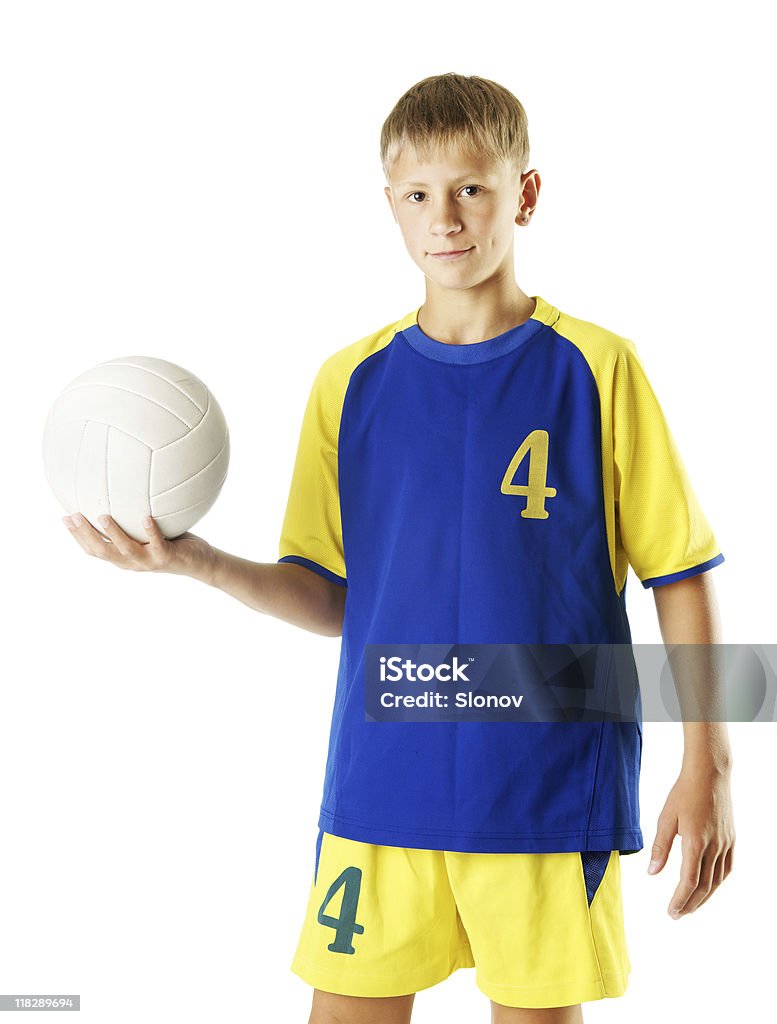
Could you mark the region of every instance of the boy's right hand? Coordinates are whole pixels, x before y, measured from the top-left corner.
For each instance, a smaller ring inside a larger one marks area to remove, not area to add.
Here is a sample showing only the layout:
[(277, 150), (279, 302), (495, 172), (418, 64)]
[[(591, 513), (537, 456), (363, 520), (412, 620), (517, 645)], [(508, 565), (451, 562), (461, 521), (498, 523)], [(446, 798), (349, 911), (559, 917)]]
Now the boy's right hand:
[(123, 531), (110, 516), (100, 516), (100, 525), (109, 539), (105, 539), (89, 522), (85, 517), (77, 514), (61, 518), (86, 553), (110, 562), (120, 568), (138, 571), (151, 571), (191, 576), (209, 582), (212, 577), (216, 556), (215, 551), (207, 541), (189, 532), (183, 534), (173, 540), (165, 539), (155, 520), (149, 517), (149, 525), (143, 524), (149, 538), (148, 543), (137, 542)]

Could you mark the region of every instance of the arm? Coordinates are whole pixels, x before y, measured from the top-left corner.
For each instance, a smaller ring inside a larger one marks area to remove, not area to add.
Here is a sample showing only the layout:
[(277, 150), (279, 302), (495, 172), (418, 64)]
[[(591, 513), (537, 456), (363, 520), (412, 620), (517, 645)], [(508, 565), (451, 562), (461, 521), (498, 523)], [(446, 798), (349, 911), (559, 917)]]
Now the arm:
[[(649, 873), (657, 873), (665, 866), (676, 833), (682, 836), (683, 863), (680, 882), (670, 902), (670, 909), (679, 907), (679, 916), (689, 913), (705, 902), (732, 869), (735, 837), (730, 788), (732, 758), (726, 721), (683, 721), (684, 751), (681, 771), (659, 817)], [(717, 644), (721, 642), (720, 618), (710, 573), (705, 573), (653, 588), (660, 630), (667, 649), (675, 644)]]
[(341, 636), (347, 588), (333, 583), (311, 570), (294, 563), (261, 563), (253, 562), (214, 548), (215, 557), (209, 570), (196, 577), (234, 597), (255, 610), (275, 617), (309, 631), (326, 636)]
[[(720, 616), (710, 572), (706, 572), (670, 584), (654, 587), (653, 592), (662, 639), (667, 647), (677, 644), (722, 644)], [(705, 770), (723, 774), (731, 772), (732, 758), (726, 722), (683, 722), (684, 740), (683, 766), (691, 770)]]
[(185, 575), (220, 589), (254, 609), (315, 633), (327, 636), (341, 636), (347, 588), (333, 583), (311, 570), (294, 563), (257, 563), (232, 555), (213, 547), (202, 538), (188, 532), (173, 540), (164, 539), (156, 520), (149, 518), (146, 527), (149, 543), (141, 543), (128, 536), (109, 515), (102, 524), (107, 540), (82, 515), (62, 519), (86, 553), (124, 569)]

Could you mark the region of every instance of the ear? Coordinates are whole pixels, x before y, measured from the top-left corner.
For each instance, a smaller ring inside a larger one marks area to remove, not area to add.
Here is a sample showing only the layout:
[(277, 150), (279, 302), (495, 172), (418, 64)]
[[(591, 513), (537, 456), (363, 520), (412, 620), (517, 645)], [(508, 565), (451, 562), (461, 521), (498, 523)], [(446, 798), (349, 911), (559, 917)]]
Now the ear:
[(384, 191), (388, 200), (394, 220), (398, 224), (398, 220), (395, 209), (394, 204), (393, 197), (390, 186), (385, 186)]
[(537, 204), (540, 191), (541, 183), (539, 172), (535, 169), (531, 169), (521, 176), (521, 192), (519, 198), (519, 205), (516, 217), (516, 221), (520, 221), (521, 213), (521, 207), (524, 202), (528, 205), (530, 214), (533, 212)]

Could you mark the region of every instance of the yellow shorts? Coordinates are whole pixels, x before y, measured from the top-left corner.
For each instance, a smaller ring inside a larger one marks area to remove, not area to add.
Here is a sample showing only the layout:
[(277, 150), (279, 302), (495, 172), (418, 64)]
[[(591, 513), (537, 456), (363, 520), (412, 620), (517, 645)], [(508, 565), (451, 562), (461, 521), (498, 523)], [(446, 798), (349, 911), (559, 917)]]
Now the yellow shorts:
[(338, 837), (320, 830), (304, 925), (290, 969), (311, 986), (333, 993), (372, 997), (406, 995), (439, 983), (460, 967), (476, 967), (477, 988), (499, 1004), (521, 1007), (555, 1007), (624, 994), (631, 967), (624, 934), (619, 853), (465, 853), (375, 845)]

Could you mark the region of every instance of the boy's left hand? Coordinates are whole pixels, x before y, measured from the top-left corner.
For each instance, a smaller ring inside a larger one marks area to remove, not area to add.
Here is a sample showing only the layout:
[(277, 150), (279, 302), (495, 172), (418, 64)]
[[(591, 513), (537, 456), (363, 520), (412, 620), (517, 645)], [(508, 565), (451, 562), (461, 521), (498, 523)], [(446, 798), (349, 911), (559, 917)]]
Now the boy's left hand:
[(652, 875), (660, 872), (666, 863), (675, 835), (682, 836), (682, 862), (680, 882), (673, 895), (668, 910), (670, 916), (677, 919), (690, 913), (706, 902), (732, 870), (735, 834), (730, 786), (730, 771), (704, 767), (684, 767), (669, 794), (659, 818), (656, 836), (652, 849), (652, 858), (648, 870)]

